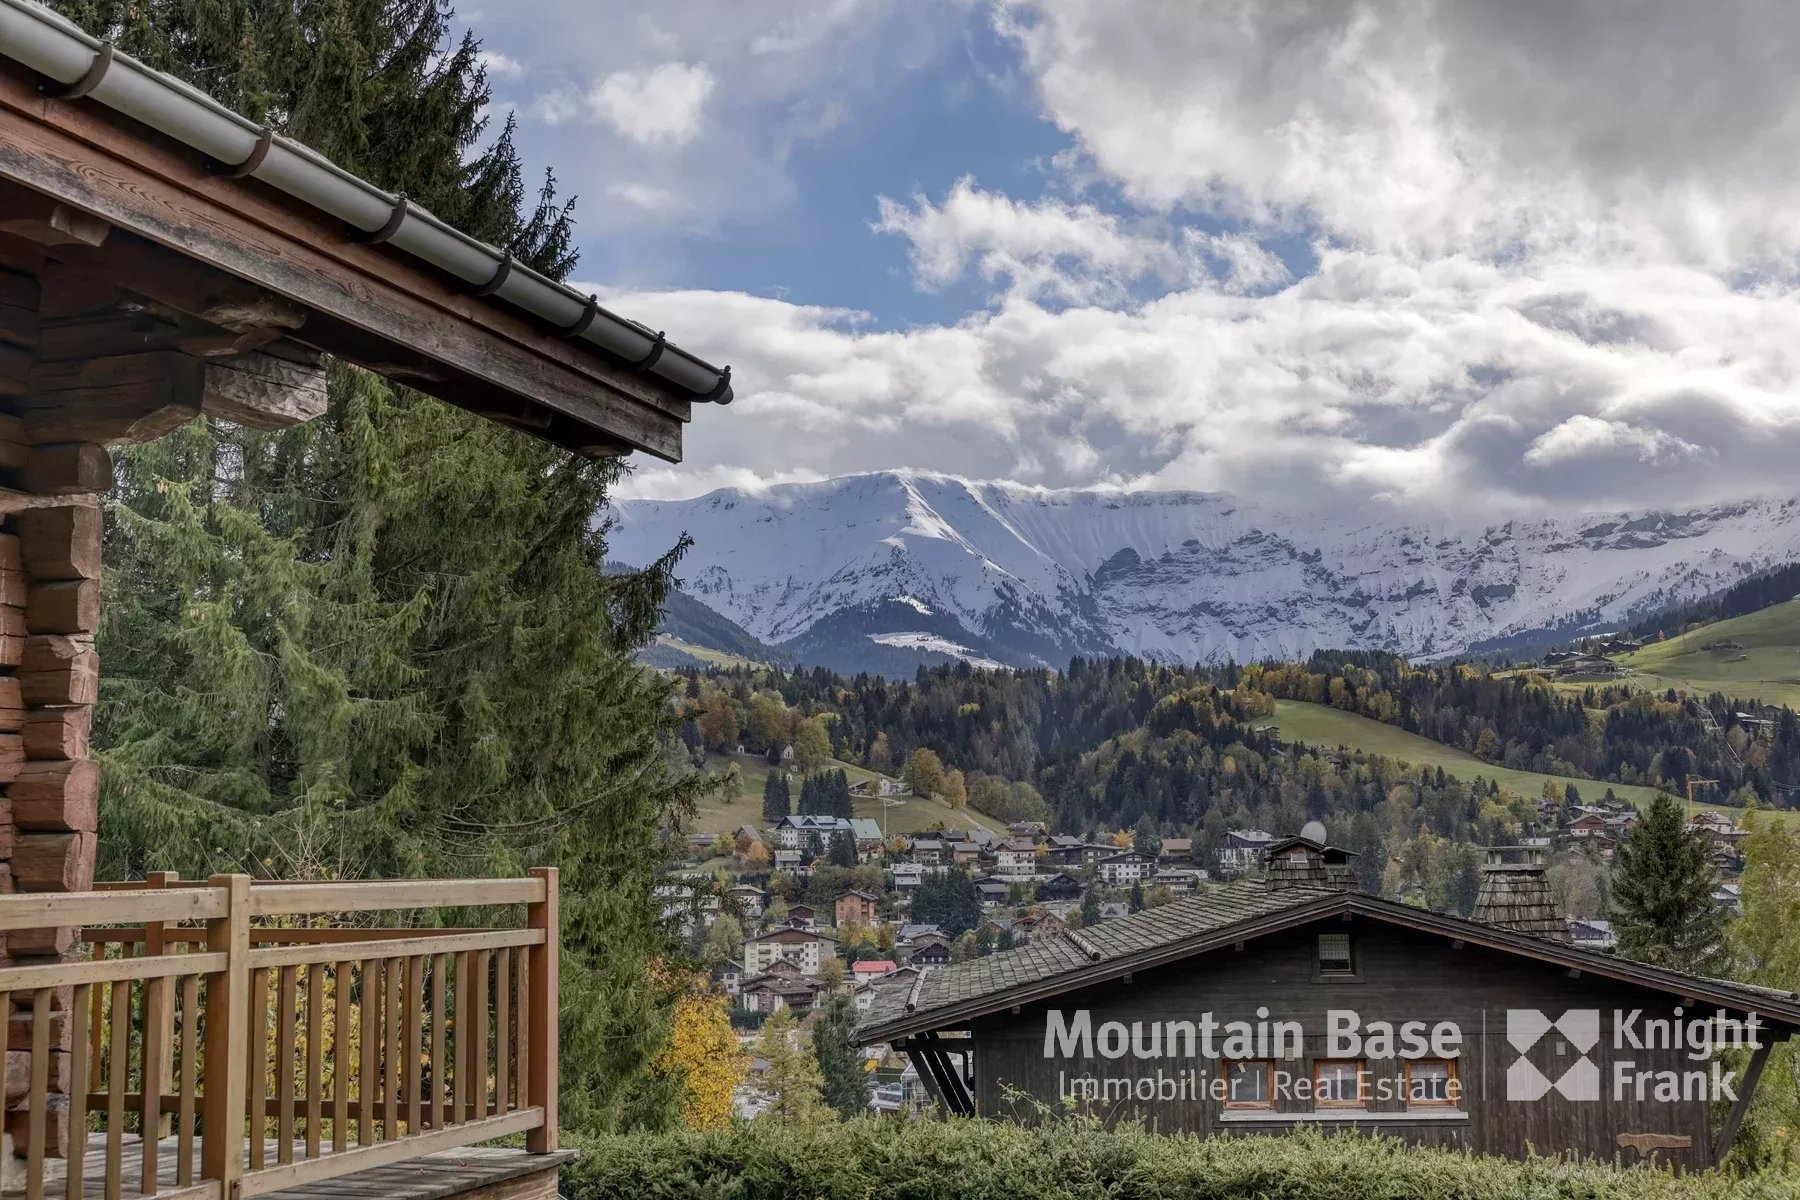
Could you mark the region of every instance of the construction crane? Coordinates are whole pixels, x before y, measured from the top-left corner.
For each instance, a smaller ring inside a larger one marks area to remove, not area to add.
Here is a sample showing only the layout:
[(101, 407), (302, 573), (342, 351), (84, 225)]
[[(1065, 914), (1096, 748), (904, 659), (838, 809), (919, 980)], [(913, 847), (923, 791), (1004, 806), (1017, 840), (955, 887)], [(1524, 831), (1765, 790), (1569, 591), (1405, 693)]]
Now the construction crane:
[(1687, 810), (1687, 822), (1692, 825), (1695, 799), (1695, 790), (1696, 786), (1717, 785), (1720, 781), (1716, 779), (1697, 779), (1690, 776), (1686, 782), (1687, 797), (1688, 801)]

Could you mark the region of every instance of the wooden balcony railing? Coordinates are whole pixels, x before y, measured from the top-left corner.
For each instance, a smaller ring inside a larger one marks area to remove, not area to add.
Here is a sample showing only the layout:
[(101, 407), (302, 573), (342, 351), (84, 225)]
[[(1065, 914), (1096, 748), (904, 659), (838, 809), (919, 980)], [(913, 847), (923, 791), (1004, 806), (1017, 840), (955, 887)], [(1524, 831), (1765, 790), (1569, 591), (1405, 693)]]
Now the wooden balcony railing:
[[(28, 1079), (8, 1079), (8, 1106), (26, 1110), (23, 1165), (7, 1160), (4, 1188), (29, 1197), (159, 1195), (168, 1200), (237, 1200), (522, 1132), (533, 1153), (556, 1150), (558, 925), (557, 872), (542, 868), (515, 880), (265, 883), (234, 875), (187, 883), (166, 875), (80, 894), (0, 896), (0, 930), (78, 927), (92, 954), (86, 960), (0, 967), (0, 1015), (28, 1009)], [(422, 909), (522, 909), (516, 928), (460, 929), (418, 919)], [(411, 926), (385, 927), (347, 924), (380, 913), (413, 913)], [(24, 1046), (8, 1025), (15, 1063)]]

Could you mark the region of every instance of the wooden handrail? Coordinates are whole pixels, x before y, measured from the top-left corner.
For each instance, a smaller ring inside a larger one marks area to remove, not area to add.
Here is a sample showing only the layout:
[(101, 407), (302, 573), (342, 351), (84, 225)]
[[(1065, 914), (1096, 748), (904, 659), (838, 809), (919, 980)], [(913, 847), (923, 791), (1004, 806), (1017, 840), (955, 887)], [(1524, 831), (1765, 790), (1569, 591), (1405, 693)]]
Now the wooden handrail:
[(98, 960), (59, 964), (54, 967), (38, 966), (0, 968), (0, 990), (11, 991), (35, 990), (44, 986), (45, 971), (54, 970), (57, 984), (66, 985), (144, 981), (223, 970), (226, 966), (224, 956), (214, 953), (146, 956), (127, 959)]
[(421, 880), (368, 883), (353, 885), (334, 883), (271, 884), (250, 891), (251, 914), (255, 916), (279, 916), (329, 912), (345, 913), (390, 910), (534, 904), (543, 901), (544, 891), (541, 880), (529, 879), (462, 881)]
[(364, 961), (410, 958), (467, 951), (485, 951), (499, 948), (543, 945), (543, 932), (533, 929), (462, 933), (447, 933), (432, 937), (314, 945), (273, 946), (253, 949), (250, 955), (252, 966), (263, 969), (336, 963), (352, 952), (355, 958)]
[(123, 894), (115, 892), (11, 894), (0, 897), (0, 931), (54, 928), (63, 926), (100, 925), (125, 923), (201, 921), (224, 916), (224, 896), (216, 891), (178, 891)]
[[(53, 1043), (69, 1047), (68, 1100), (66, 1178), (54, 1188), (80, 1200), (91, 1168), (110, 1196), (159, 1195), (165, 1200), (235, 1200), (520, 1132), (535, 1153), (556, 1149), (558, 917), (556, 871), (543, 868), (522, 879), (253, 884), (246, 876), (216, 876), (200, 884), (170, 876), (78, 894), (0, 896), (0, 930), (79, 925), (92, 959), (0, 968), (0, 1005), (29, 1004), (32, 1034), (25, 1146), (27, 1200), (47, 1195), (46, 1168), (60, 1158), (50, 1125)], [(523, 905), (519, 927), (466, 929), (438, 924), (418, 910)], [(321, 920), (383, 911), (407, 912), (427, 923), (419, 928), (320, 926)], [(157, 1189), (157, 1171), (173, 1159), (176, 1187)], [(142, 1134), (138, 1148), (125, 1154), (125, 1133)], [(104, 1148), (89, 1167), (83, 1150)]]

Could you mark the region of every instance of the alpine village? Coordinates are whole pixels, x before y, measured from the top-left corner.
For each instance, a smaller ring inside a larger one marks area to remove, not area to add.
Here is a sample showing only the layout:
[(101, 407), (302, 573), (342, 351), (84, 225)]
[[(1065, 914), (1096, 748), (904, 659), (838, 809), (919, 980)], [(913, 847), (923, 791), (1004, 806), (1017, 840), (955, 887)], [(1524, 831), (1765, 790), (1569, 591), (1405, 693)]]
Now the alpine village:
[(1800, 565), (1779, 565), (1614, 624), (1495, 653), (1417, 657), (1356, 648), (1242, 662), (1099, 653), (1031, 667), (950, 655), (892, 670), (839, 671), (758, 639), (682, 588), (682, 538), (645, 566), (609, 558), (609, 499), (633, 463), (672, 462), (755, 381), (708, 356), (725, 327), (658, 329), (577, 286), (574, 207), (520, 150), (515, 121), (489, 125), (489, 75), (508, 69), (438, 3), (0, 1), (0, 1012), (7, 1020), (1, 1195), (190, 1200), (858, 1196), (1776, 1197), (1800, 1187), (1800, 889)]

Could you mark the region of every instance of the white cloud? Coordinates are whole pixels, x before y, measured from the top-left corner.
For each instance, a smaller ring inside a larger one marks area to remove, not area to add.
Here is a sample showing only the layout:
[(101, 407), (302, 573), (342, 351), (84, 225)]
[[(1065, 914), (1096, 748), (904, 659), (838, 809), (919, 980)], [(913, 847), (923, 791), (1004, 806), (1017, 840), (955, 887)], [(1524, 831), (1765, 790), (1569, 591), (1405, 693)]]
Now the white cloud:
[(1672, 257), (1721, 269), (1748, 263), (1790, 263), (1800, 243), (1800, 179), (1789, 169), (1800, 133), (1800, 103), (1786, 50), (1800, 33), (1800, 8), (1771, 0), (1735, 0), (1697, 7), (1688, 0), (1645, 0), (1626, 17), (1604, 0), (1521, 6), (1512, 0), (1291, 0), (1170, 4), (1149, 0), (997, 0), (997, 21), (1021, 48), (1047, 114), (1072, 136), (1100, 173), (1148, 208), (1195, 207), (1263, 223), (1312, 225), (1362, 246), (1410, 254), (1485, 253), (1577, 246), (1589, 254)]
[(664, 63), (650, 70), (619, 70), (605, 77), (587, 98), (594, 114), (623, 135), (644, 145), (663, 143), (679, 146), (693, 140), (700, 132), (703, 110), (717, 82), (704, 64)]
[(739, 399), (726, 410), (698, 409), (688, 432), (688, 456), (707, 473), (666, 472), (658, 494), (697, 493), (713, 480), (805, 468), (825, 475), (911, 464), (979, 478), (1013, 478), (1059, 486), (1113, 482), (1272, 496), (1293, 507), (1383, 504), (1472, 514), (1697, 503), (1793, 489), (1793, 463), (1800, 460), (1800, 292), (1735, 292), (1691, 267), (1598, 268), (1575, 259), (1503, 265), (1461, 256), (1418, 262), (1363, 252), (1321, 249), (1319, 273), (1263, 297), (1189, 288), (1127, 311), (1086, 306), (1054, 311), (1019, 297), (951, 326), (873, 330), (857, 314), (725, 292), (612, 294), (617, 309), (671, 330), (696, 351), (732, 364)]
[(1620, 421), (1603, 419), (1585, 414), (1577, 414), (1537, 437), (1525, 451), (1524, 462), (1533, 467), (1558, 467), (1569, 465), (1579, 468), (1586, 461), (1602, 457), (1623, 457), (1641, 464), (1652, 464), (1688, 456), (1704, 456), (1701, 448), (1661, 430), (1644, 428)]
[(491, 51), (483, 51), (478, 56), (478, 60), (490, 80), (518, 77), (524, 73), (524, 67), (519, 61), (504, 54)]
[(1248, 238), (1183, 228), (1173, 238), (1166, 227), (1134, 228), (1130, 221), (1091, 205), (1049, 200), (1026, 204), (980, 188), (967, 176), (956, 183), (940, 205), (919, 194), (910, 207), (883, 196), (875, 230), (907, 238), (915, 280), (925, 289), (938, 289), (959, 281), (972, 270), (987, 282), (1006, 281), (1010, 295), (1087, 303), (1124, 300), (1136, 282), (1152, 280), (1173, 288), (1211, 282), (1217, 277), (1230, 290), (1250, 290), (1282, 282), (1288, 275), (1280, 260)]
[(624, 70), (611, 73), (585, 93), (566, 86), (541, 95), (530, 109), (530, 114), (552, 126), (578, 122), (603, 123), (625, 138), (642, 146), (683, 146), (699, 135), (705, 106), (716, 84), (711, 72), (703, 65), (667, 63), (645, 70)]
[(607, 196), (644, 210), (665, 212), (679, 205), (681, 200), (665, 189), (642, 183), (628, 181), (608, 185)]

